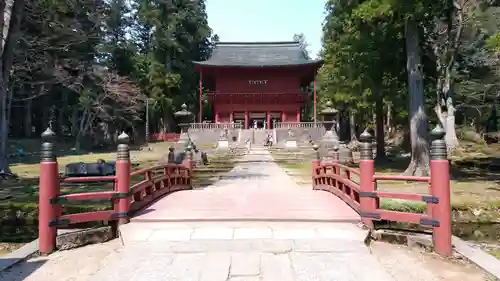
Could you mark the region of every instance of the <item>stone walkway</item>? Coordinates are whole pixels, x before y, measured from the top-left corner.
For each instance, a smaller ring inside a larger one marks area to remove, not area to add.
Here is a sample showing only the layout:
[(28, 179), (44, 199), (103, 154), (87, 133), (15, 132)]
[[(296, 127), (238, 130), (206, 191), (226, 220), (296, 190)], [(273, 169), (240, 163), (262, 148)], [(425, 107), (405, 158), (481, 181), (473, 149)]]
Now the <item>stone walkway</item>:
[(203, 189), (181, 191), (172, 194), (158, 201), (135, 216), (134, 221), (149, 222), (170, 221), (256, 221), (256, 220), (341, 222), (360, 222), (359, 215), (335, 195), (322, 191), (315, 191), (310, 188), (299, 187), (274, 161), (268, 150), (263, 148), (254, 148), (251, 152), (240, 159), (238, 164), (226, 176), (213, 185)]
[[(104, 244), (88, 246), (73, 250), (55, 253), (47, 258), (34, 258), (13, 268), (0, 276), (1, 281), (88, 281), (92, 280), (105, 281), (172, 281), (176, 280), (189, 281), (304, 281), (308, 280), (331, 281), (441, 281), (417, 259), (407, 254), (394, 255), (388, 247), (375, 255), (364, 243), (367, 232), (354, 223), (340, 222), (342, 218), (358, 222), (359, 218), (338, 205), (344, 203), (335, 200), (326, 194), (297, 187), (272, 160), (267, 151), (255, 149), (230, 173), (229, 177), (202, 191), (217, 195), (232, 194), (223, 198), (233, 203), (229, 204), (215, 196), (210, 197), (211, 202), (204, 202), (198, 198), (189, 200), (197, 191), (172, 199), (160, 200), (132, 222), (120, 228), (121, 238)], [(203, 220), (204, 211), (209, 215), (210, 220)], [(311, 194), (320, 194), (324, 199), (319, 200)], [(268, 162), (253, 163), (257, 158)], [(169, 214), (176, 218), (168, 221)]]

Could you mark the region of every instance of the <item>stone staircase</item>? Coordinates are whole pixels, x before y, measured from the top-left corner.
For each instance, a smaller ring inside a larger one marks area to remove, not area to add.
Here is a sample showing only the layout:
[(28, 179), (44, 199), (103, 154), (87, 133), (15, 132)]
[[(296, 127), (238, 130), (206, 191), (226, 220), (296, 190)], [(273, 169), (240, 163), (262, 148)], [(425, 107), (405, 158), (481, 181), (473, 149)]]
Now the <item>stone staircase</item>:
[(257, 147), (263, 147), (265, 142), (268, 135), (268, 134), (272, 134), (272, 132), (271, 130), (259, 129), (254, 129), (253, 132), (253, 145)]

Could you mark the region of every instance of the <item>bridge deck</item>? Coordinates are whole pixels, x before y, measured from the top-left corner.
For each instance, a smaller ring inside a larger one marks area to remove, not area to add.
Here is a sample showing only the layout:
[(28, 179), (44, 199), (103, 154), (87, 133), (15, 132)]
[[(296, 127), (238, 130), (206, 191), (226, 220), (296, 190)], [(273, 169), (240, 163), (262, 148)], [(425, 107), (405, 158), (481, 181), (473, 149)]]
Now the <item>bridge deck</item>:
[(276, 164), (268, 151), (263, 149), (253, 149), (250, 154), (245, 155), (234, 169), (224, 178), (213, 185), (203, 189), (176, 192), (159, 200), (137, 214), (132, 220), (138, 222), (199, 221), (240, 221), (244, 220), (257, 221), (263, 220), (270, 221), (310, 221), (333, 222), (360, 222), (360, 216), (337, 197), (327, 192), (315, 191), (310, 187), (300, 187), (287, 176), (281, 168)]

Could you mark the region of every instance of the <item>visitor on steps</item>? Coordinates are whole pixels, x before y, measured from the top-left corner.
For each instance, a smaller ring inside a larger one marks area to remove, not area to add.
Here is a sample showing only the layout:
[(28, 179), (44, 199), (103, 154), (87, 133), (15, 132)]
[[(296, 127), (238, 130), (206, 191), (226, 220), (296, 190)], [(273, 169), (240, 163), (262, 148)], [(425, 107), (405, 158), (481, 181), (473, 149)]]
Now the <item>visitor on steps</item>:
[(251, 148), (251, 143), (250, 139), (247, 139), (245, 143), (246, 145), (247, 153), (249, 153)]

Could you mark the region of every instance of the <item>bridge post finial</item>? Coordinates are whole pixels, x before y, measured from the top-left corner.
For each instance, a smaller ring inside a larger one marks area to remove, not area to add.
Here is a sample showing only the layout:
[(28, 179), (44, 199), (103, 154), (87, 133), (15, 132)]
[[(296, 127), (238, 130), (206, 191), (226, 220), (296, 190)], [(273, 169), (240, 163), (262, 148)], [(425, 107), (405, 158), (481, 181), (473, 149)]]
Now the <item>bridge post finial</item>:
[(61, 214), (61, 209), (56, 200), (60, 193), (60, 185), (57, 158), (55, 154), (55, 134), (49, 127), (41, 134), (42, 142), (40, 154), (41, 156), (40, 162), (39, 189), (39, 251), (40, 255), (47, 255), (54, 251), (56, 247), (56, 240), (57, 228), (54, 226), (50, 226), (50, 223), (56, 220)]
[(175, 161), (175, 149), (171, 144), (168, 149), (169, 151), (167, 159), (167, 163), (174, 163)]
[(315, 152), (315, 156), (317, 161), (320, 161), (320, 157), (319, 146), (317, 144), (313, 144), (313, 146), (312, 147)]
[(340, 149), (338, 145), (336, 143), (333, 148), (333, 159), (334, 161), (339, 162), (340, 160), (340, 154), (339, 149)]
[(363, 160), (372, 160), (373, 158), (373, 143), (372, 145), (373, 138), (371, 134), (369, 133), (367, 129), (365, 129), (363, 133), (360, 136), (360, 142), (361, 140), (360, 149), (360, 159)]
[(118, 220), (119, 225), (128, 223), (129, 221), (128, 213), (131, 205), (130, 186), (131, 179), (130, 178), (131, 169), (130, 152), (129, 144), (130, 138), (124, 131), (117, 138), (118, 145), (117, 150), (117, 156), (115, 169), (116, 183), (116, 190), (119, 199), (116, 200), (115, 209), (115, 216)]
[(450, 177), (449, 162), (447, 158), (447, 151), (445, 139), (445, 132), (441, 126), (437, 125), (430, 133), (432, 139), (430, 155), (431, 157), (430, 164), (431, 188), (430, 186), (431, 194), (430, 195), (435, 198), (438, 203), (436, 204), (429, 204), (433, 210), (429, 213), (433, 215), (430, 219), (435, 220), (437, 227), (433, 227), (433, 239), (435, 251), (442, 256), (451, 256), (453, 251), (452, 246), (451, 217), (450, 181)]
[(447, 159), (447, 148), (445, 140), (444, 141), (445, 132), (442, 127), (438, 125), (430, 132), (431, 138), (431, 150), (430, 152), (431, 160), (442, 160)]

